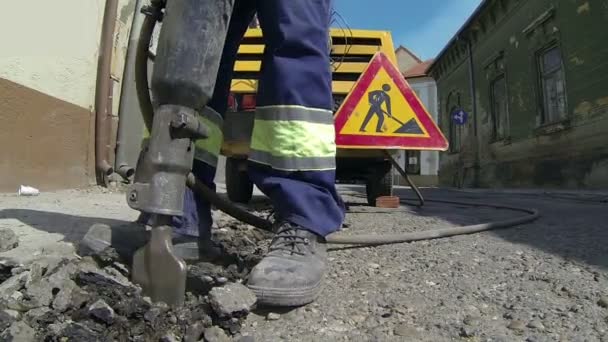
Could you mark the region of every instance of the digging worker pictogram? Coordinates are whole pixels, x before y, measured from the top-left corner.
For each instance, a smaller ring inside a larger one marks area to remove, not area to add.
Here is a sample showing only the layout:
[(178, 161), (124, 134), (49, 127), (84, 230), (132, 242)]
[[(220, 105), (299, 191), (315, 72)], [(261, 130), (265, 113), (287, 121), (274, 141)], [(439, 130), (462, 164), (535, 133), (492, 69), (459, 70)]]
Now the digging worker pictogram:
[[(361, 132), (366, 132), (366, 128), (368, 124), (374, 115), (376, 115), (378, 119), (376, 130), (377, 134), (383, 132), (382, 128), (384, 124), (384, 117), (385, 113), (388, 117), (392, 117), (391, 104), (390, 96), (388, 93), (392, 88), (387, 84), (382, 85), (382, 90), (378, 90), (368, 93), (368, 97), (370, 108), (364, 121), (360, 129)], [(386, 112), (381, 108), (384, 104), (386, 107)]]

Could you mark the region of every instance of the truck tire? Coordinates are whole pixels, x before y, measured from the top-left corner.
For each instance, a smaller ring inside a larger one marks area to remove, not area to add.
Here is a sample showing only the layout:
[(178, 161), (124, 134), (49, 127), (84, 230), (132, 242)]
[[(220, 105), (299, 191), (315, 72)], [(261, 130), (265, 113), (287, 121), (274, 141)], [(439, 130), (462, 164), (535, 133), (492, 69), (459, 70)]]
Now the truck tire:
[(225, 178), (228, 198), (233, 202), (245, 204), (251, 200), (253, 192), (253, 183), (249, 178), (246, 170), (240, 167), (242, 163), (246, 163), (246, 160), (228, 157), (226, 160), (225, 173)]
[(384, 168), (380, 168), (369, 177), (366, 183), (366, 193), (367, 197), (368, 205), (372, 206), (376, 206), (376, 198), (384, 196), (392, 196), (393, 192), (392, 167), (387, 170)]

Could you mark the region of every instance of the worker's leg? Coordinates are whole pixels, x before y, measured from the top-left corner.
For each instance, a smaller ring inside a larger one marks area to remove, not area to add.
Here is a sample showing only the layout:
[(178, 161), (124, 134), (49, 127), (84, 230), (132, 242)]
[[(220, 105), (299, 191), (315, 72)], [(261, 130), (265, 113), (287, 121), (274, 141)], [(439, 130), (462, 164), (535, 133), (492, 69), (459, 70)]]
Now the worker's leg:
[(380, 111), (378, 112), (376, 112), (376, 113), (378, 120), (376, 128), (376, 132), (379, 133), (383, 132), (384, 118), (384, 114)]
[(258, 3), (258, 15), (265, 39), (266, 46), (258, 92), (256, 116), (252, 137), (249, 172), (251, 179), (271, 199), (279, 220), (278, 231), (267, 256), (252, 271), (247, 283), (258, 296), (259, 303), (274, 305), (300, 305), (312, 301), (316, 296), (324, 270), (324, 236), (339, 229), (344, 217), (344, 207), (335, 187), (335, 135), (332, 112), (331, 77), (328, 46), (330, 14), (330, 0), (263, 0)]
[[(236, 0), (227, 35), (213, 95), (206, 108), (201, 111), (203, 121), (209, 129), (211, 134), (208, 139), (199, 140), (196, 144), (195, 159), (193, 171), (205, 185), (215, 190), (214, 178), (219, 154), (223, 138), (221, 129), (223, 122), (223, 116), (227, 109), (227, 104), (236, 56), (242, 38), (255, 13), (255, 2), (248, 0)], [(185, 224), (176, 227), (177, 232), (187, 235), (198, 235), (199, 230), (205, 235), (209, 234), (212, 223), (210, 204), (207, 200), (187, 189), (184, 209), (186, 219)]]
[[(196, 142), (195, 159), (193, 166), (193, 173), (201, 182), (212, 189), (216, 189), (214, 180), (219, 153), (222, 141), (222, 117), (226, 110), (235, 60), (240, 42), (255, 13), (255, 2), (248, 0), (236, 0), (233, 12), (229, 26), (216, 81), (214, 93), (207, 106), (200, 111), (201, 119), (209, 129), (210, 137)], [(203, 238), (210, 236), (210, 230), (212, 223), (210, 205), (208, 201), (187, 188), (185, 193), (184, 210), (184, 217), (174, 217), (173, 222), (176, 233), (187, 236), (199, 236)], [(206, 42), (191, 42), (195, 44), (203, 44)]]
[(368, 112), (361, 126), (360, 131), (361, 132), (365, 132), (368, 124), (371, 120), (374, 115), (375, 115), (375, 111), (374, 107), (371, 107)]

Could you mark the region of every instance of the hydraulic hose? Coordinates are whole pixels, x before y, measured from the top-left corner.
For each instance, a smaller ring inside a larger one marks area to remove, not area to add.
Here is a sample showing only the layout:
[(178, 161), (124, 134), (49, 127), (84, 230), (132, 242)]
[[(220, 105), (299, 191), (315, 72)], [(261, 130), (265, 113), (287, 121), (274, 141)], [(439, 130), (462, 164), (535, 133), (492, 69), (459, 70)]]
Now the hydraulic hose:
[[(539, 212), (535, 209), (530, 209), (494, 204), (455, 201), (439, 200), (431, 200), (427, 199), (426, 202), (483, 207), (521, 212), (526, 213), (526, 215), (504, 220), (472, 225), (441, 228), (417, 232), (413, 232), (393, 234), (384, 234), (380, 235), (370, 234), (355, 235), (349, 236), (338, 233), (327, 236), (327, 242), (333, 244), (376, 245), (401, 243), (442, 238), (460, 235), (464, 235), (503, 228), (511, 227), (534, 221), (539, 217)], [(401, 199), (401, 203), (405, 203), (406, 199)]]
[[(466, 226), (439, 228), (425, 231), (377, 235), (373, 234), (353, 235), (346, 235), (342, 233), (335, 233), (326, 237), (327, 243), (334, 244), (359, 245), (376, 245), (391, 244), (433, 239), (469, 234), (515, 226), (534, 221), (539, 217), (539, 212), (535, 209), (530, 209), (487, 203), (479, 203), (443, 200), (426, 200), (426, 202), (483, 207), (515, 211), (527, 214), (525, 215), (505, 220)], [(136, 86), (142, 114), (147, 128), (151, 131), (153, 119), (153, 108), (148, 83), (148, 68), (149, 48), (152, 35), (160, 11), (154, 11), (148, 13), (142, 27), (136, 59)], [(215, 191), (211, 190), (190, 173), (187, 178), (187, 185), (195, 192), (207, 199), (213, 206), (240, 221), (262, 230), (272, 231), (272, 222), (257, 216), (240, 208), (231, 202), (219, 196)], [(400, 198), (402, 204), (421, 206), (426, 203), (421, 193), (398, 163), (387, 153), (388, 157), (393, 165), (407, 181), (417, 195), (418, 204), (411, 204), (410, 199)]]
[(153, 12), (152, 11), (151, 6), (146, 8), (147, 10), (141, 29), (136, 53), (135, 64), (135, 75), (137, 96), (141, 110), (143, 120), (148, 132), (152, 131), (153, 116), (154, 110), (150, 95), (150, 92), (148, 78), (148, 64), (149, 50), (153, 32), (157, 21), (161, 14), (159, 9)]

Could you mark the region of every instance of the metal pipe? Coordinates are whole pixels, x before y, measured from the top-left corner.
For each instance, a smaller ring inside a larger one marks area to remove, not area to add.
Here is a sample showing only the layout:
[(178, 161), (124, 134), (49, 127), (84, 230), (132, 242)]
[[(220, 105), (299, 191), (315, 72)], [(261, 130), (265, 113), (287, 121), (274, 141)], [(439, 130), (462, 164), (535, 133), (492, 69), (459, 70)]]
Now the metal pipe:
[(134, 14), (129, 39), (129, 43), (127, 48), (126, 61), (123, 77), (120, 103), (119, 110), (119, 115), (115, 164), (116, 172), (122, 177), (127, 180), (134, 174), (134, 166), (137, 161), (138, 154), (140, 149), (140, 144), (134, 142), (137, 138), (141, 138), (138, 134), (134, 134), (137, 129), (142, 130), (143, 122), (137, 97), (135, 86), (135, 74), (136, 54), (144, 15), (141, 11), (143, 0), (136, 0)]
[(475, 146), (474, 175), (474, 186), (479, 188), (480, 182), (480, 151), (478, 131), (477, 102), (476, 104), (476, 93), (475, 70), (474, 65), (472, 43), (470, 38), (466, 38), (466, 41), (468, 53), (469, 75), (470, 83), (470, 88), (472, 109), (473, 125), (475, 142)]
[(111, 102), (112, 96), (111, 85), (111, 73), (112, 51), (114, 34), (117, 16), (118, 0), (107, 0), (105, 5), (104, 16), (102, 27), (98, 62), (95, 103), (95, 149), (96, 169), (99, 174), (105, 177), (113, 173), (113, 169), (108, 161), (111, 148), (110, 140), (111, 118)]

